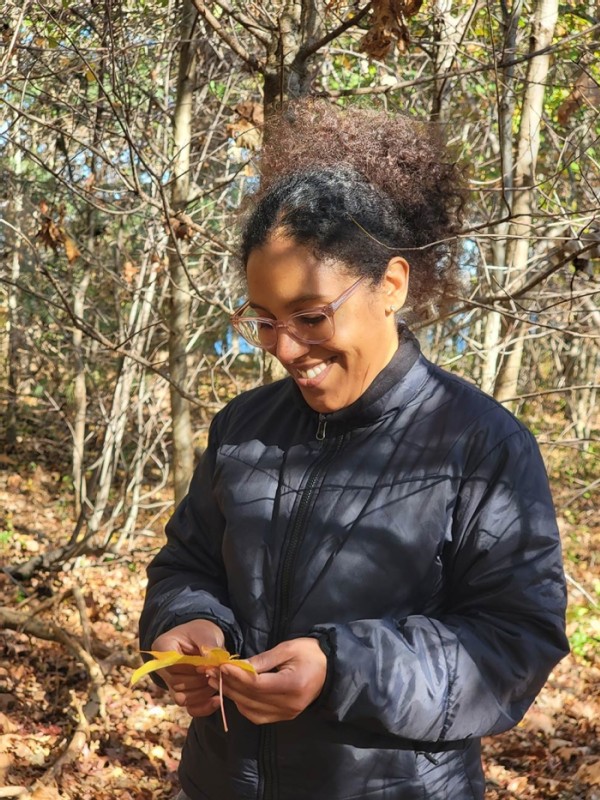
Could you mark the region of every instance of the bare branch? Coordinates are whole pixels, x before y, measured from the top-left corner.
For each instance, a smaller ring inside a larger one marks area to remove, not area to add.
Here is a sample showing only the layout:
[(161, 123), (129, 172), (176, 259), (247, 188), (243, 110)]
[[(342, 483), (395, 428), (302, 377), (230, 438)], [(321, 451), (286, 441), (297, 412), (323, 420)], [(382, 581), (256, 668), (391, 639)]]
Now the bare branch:
[(248, 66), (254, 72), (264, 73), (264, 65), (260, 63), (256, 57), (248, 53), (244, 47), (230, 34), (224, 29), (220, 22), (211, 12), (206, 6), (203, 0), (190, 0), (198, 12), (222, 41), (230, 47), (232, 51), (238, 55)]
[(352, 14), (354, 15), (348, 18), (336, 28), (315, 42), (308, 43), (299, 49), (295, 62), (304, 61), (309, 57), (337, 38), (347, 30), (356, 25), (361, 21), (372, 8), (372, 0), (363, 7)]
[(257, 20), (245, 14), (241, 11), (234, 9), (227, 0), (215, 0), (216, 4), (232, 18), (236, 21), (264, 45), (268, 46), (272, 39), (271, 33), (267, 33), (260, 25)]

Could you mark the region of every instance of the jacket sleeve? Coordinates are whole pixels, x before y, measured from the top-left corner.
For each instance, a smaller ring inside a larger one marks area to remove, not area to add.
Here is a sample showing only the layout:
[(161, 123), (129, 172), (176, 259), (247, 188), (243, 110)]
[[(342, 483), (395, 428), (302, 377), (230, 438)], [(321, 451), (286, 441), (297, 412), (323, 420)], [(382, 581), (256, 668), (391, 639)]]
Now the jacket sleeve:
[(233, 652), (241, 651), (241, 633), (230, 607), (221, 549), (224, 527), (224, 519), (213, 495), (212, 486), (216, 447), (215, 432), (218, 421), (218, 414), (211, 426), (208, 445), (193, 475), (188, 494), (177, 508), (166, 527), (167, 542), (149, 565), (147, 594), (140, 621), (140, 648), (148, 650), (156, 637), (176, 626), (194, 619), (207, 619), (217, 624), (225, 633), (227, 647)]
[(552, 667), (569, 652), (564, 630), (566, 596), (559, 538), (545, 470), (534, 437), (521, 427), (489, 451), (462, 482), (454, 512), (452, 542), (448, 544), (443, 560), (447, 591), (444, 612), (434, 617), (416, 615), (401, 619), (366, 620), (319, 626), (314, 630), (328, 641), (329, 671), (326, 691), (319, 703), (332, 718), (380, 733), (427, 742), (450, 741), (502, 732), (518, 723), (543, 685)]

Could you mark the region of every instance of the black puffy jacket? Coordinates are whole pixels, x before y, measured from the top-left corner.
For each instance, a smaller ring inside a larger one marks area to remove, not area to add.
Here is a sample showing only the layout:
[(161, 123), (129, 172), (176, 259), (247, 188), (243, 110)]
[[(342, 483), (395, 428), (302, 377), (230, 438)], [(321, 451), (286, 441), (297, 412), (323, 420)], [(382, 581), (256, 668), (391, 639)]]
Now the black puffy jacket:
[(484, 787), (479, 754), (479, 737), (508, 729), (520, 720), (554, 665), (568, 650), (564, 632), (565, 591), (558, 533), (544, 468), (533, 435), (492, 399), (423, 358), (412, 335), (404, 333), (398, 353), (357, 402), (325, 417), (308, 408), (291, 378), (240, 395), (213, 419), (207, 451), (196, 471), (188, 495), (167, 525), (168, 542), (150, 565), (148, 594), (141, 622), (141, 646), (147, 649), (159, 634), (193, 618), (208, 618), (224, 629), (228, 648), (246, 658), (295, 636), (318, 635), (328, 653), (328, 680), (320, 698), (293, 721), (255, 727), (228, 702), (229, 734), (223, 732), (220, 714), (192, 720), (182, 757), (181, 785), (192, 800), (465, 800), (483, 797)]

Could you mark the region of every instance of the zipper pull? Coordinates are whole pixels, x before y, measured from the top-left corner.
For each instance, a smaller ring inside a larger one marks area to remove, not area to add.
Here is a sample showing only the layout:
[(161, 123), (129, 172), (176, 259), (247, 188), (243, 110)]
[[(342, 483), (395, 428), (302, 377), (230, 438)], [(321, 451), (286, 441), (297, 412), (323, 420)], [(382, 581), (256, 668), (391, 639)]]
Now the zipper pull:
[(327, 423), (326, 417), (322, 414), (319, 414), (319, 419), (317, 431), (316, 436), (317, 441), (322, 441), (325, 439), (325, 435)]

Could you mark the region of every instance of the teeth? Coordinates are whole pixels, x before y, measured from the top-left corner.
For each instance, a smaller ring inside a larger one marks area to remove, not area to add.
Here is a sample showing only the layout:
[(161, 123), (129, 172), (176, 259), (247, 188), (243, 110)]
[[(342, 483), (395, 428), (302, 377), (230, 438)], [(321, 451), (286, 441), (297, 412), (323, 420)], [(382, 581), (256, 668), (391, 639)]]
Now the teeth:
[(321, 362), (321, 363), (305, 371), (301, 370), (298, 370), (298, 373), (301, 378), (306, 378), (313, 379), (319, 375), (327, 366), (327, 362)]

